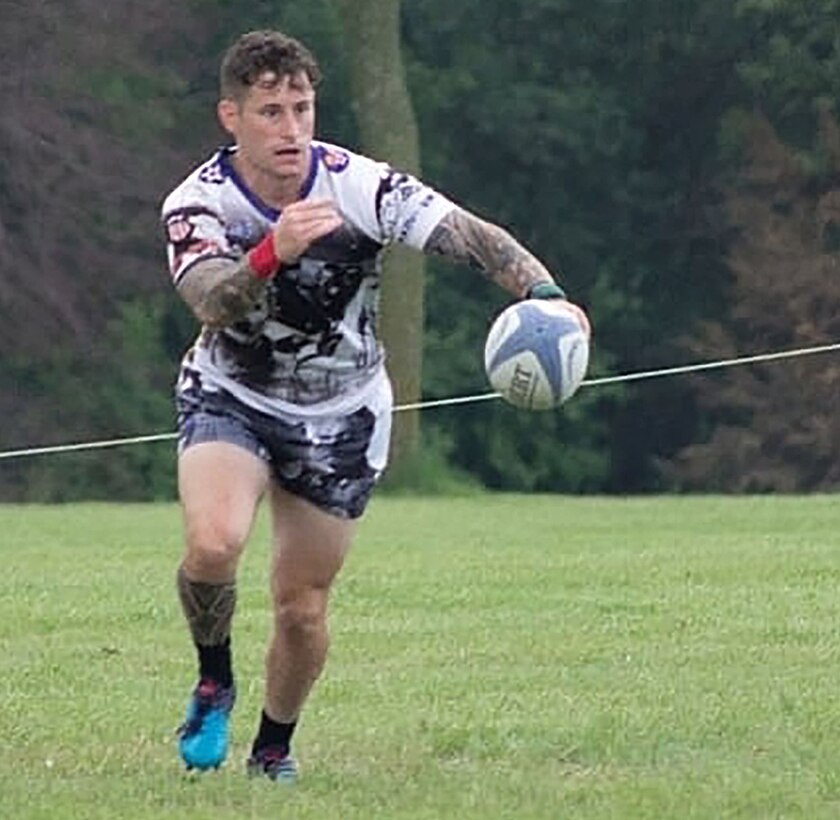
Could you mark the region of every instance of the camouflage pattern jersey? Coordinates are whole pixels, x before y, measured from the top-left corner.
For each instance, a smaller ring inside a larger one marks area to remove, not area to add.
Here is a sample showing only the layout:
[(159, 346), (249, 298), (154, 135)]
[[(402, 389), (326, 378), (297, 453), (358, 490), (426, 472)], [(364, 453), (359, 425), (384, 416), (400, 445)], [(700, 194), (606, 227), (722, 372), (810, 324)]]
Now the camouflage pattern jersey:
[[(434, 228), (455, 206), (449, 200), (414, 177), (337, 146), (313, 140), (309, 173), (299, 196), (332, 199), (344, 219), (343, 227), (315, 242), (299, 260), (282, 267), (270, 281), (259, 304), (241, 320), (225, 328), (204, 327), (182, 364), (179, 389), (222, 390), (262, 412), (311, 416), (346, 412), (359, 405), (371, 389), (385, 378), (383, 352), (376, 333), (381, 252), (388, 243), (397, 242), (421, 249)], [(238, 260), (265, 235), (281, 214), (250, 192), (230, 161), (236, 147), (225, 147), (194, 171), (165, 200), (162, 210), (171, 276), (176, 285), (199, 261), (220, 257)]]

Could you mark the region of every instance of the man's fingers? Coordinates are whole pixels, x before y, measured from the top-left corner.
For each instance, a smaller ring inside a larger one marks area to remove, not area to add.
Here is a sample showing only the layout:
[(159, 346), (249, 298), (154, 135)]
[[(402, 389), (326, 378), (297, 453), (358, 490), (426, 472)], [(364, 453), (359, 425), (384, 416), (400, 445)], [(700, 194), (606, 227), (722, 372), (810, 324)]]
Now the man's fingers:
[(286, 219), (290, 221), (306, 221), (312, 219), (325, 218), (339, 213), (333, 201), (326, 199), (313, 199), (311, 200), (301, 200), (293, 203), (284, 208), (281, 219)]
[(305, 232), (314, 225), (320, 225), (326, 222), (341, 224), (341, 217), (334, 204), (328, 200), (311, 202), (305, 201), (293, 203), (284, 210), (279, 220), (292, 230), (299, 229)]
[(339, 228), (343, 223), (343, 219), (332, 200), (321, 199), (319, 200), (303, 200), (291, 204), (284, 209), (274, 228), (275, 250), (280, 258), (290, 262), (302, 254), (311, 243)]
[(591, 324), (587, 315), (581, 307), (567, 300), (567, 304), (571, 307), (577, 316), (588, 338), (591, 337)]
[(311, 242), (318, 238), (326, 235), (337, 229), (343, 224), (343, 220), (338, 214), (332, 216), (319, 218), (308, 221), (303, 229), (303, 234), (302, 238)]

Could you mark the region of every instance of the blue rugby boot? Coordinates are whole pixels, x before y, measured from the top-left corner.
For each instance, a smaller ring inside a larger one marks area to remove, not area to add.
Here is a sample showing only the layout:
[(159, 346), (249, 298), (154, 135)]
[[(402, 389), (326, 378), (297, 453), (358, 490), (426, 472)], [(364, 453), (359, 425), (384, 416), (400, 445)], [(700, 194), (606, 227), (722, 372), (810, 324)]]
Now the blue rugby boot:
[(229, 717), (236, 698), (235, 686), (223, 687), (211, 679), (202, 679), (195, 688), (188, 706), (185, 721), (179, 729), (179, 753), (188, 770), (194, 769), (205, 770), (219, 767), (227, 756), (229, 736)]
[(291, 784), (295, 783), (298, 777), (298, 771), (296, 762), (287, 751), (278, 747), (266, 747), (255, 752), (247, 761), (247, 772), (249, 776), (254, 777), (264, 776), (273, 781), (280, 783)]

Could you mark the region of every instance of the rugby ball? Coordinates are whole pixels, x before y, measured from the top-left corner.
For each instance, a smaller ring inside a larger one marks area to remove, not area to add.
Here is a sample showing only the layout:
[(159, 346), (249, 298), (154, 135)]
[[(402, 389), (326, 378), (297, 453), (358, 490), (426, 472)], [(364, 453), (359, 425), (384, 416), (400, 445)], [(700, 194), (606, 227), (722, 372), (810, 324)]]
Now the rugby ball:
[(579, 388), (586, 374), (589, 356), (589, 338), (574, 310), (564, 300), (548, 299), (531, 299), (514, 303), (505, 309), (492, 324), (486, 340), (484, 355), (485, 370), (490, 383), (505, 401), (517, 407), (532, 410), (545, 410), (557, 407), (570, 399)]

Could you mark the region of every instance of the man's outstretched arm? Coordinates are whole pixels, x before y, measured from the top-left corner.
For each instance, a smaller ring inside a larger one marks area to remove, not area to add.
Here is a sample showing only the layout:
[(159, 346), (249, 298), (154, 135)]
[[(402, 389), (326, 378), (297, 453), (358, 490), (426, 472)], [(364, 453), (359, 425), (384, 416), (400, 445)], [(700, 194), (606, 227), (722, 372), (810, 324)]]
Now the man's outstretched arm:
[[(557, 285), (543, 264), (504, 229), (481, 219), (461, 208), (455, 208), (433, 230), (423, 248), (424, 253), (441, 255), (456, 261), (466, 263), (483, 272), (485, 276), (518, 298), (527, 298), (536, 284)], [(564, 292), (558, 288), (554, 295), (562, 297)]]

